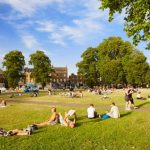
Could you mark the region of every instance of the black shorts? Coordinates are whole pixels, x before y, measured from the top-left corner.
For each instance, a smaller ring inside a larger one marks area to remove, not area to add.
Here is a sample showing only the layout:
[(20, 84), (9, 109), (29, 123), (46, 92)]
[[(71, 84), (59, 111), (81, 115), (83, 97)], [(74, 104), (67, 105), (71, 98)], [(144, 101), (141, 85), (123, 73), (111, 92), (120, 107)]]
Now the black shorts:
[(133, 98), (128, 99), (130, 100), (131, 104), (134, 104), (134, 102)]
[(129, 102), (129, 99), (127, 95), (125, 95), (125, 101), (128, 102)]

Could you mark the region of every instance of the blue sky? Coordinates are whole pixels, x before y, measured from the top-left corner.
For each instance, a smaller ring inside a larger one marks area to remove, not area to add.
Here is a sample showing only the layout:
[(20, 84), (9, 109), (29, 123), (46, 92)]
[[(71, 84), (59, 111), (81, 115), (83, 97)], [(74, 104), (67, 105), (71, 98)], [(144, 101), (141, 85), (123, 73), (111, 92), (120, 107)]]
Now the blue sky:
[[(132, 41), (131, 39), (127, 38), (126, 34), (123, 30), (123, 25), (124, 23), (123, 18), (124, 14), (118, 15), (116, 13), (115, 20), (111, 23), (108, 22), (108, 12), (99, 10), (100, 2), (97, 0), (33, 0), (0, 0), (0, 67), (2, 67), (1, 63), (4, 56), (7, 53), (11, 50), (21, 50), (25, 56), (26, 62), (27, 67), (28, 65), (29, 55), (37, 50), (43, 50), (50, 58), (54, 66), (67, 66), (69, 70), (69, 73), (77, 73), (76, 63), (82, 59), (80, 57), (84, 50), (91, 46), (95, 47), (104, 39), (110, 36), (119, 36), (126, 40)], [(150, 61), (150, 56), (149, 51), (144, 50), (146, 43), (140, 43), (138, 47), (148, 57), (148, 61)]]

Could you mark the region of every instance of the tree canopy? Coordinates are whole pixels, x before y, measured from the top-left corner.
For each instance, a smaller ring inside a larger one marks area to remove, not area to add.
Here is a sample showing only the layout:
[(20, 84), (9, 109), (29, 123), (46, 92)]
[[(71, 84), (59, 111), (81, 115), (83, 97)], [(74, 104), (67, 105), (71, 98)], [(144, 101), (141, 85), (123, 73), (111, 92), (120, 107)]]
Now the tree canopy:
[(4, 56), (3, 65), (5, 67), (6, 71), (5, 70), (4, 75), (8, 83), (8, 86), (14, 88), (18, 85), (18, 81), (19, 82), (22, 77), (23, 79), (23, 71), (25, 63), (24, 57), (22, 53), (22, 52), (15, 50), (13, 51), (11, 51)]
[(77, 65), (78, 69), (78, 72), (84, 77), (85, 83), (89, 86), (98, 85), (100, 82), (104, 84), (129, 84), (127, 83), (134, 84), (142, 84), (146, 83), (148, 78), (149, 72), (150, 70), (149, 65), (146, 61), (146, 57), (143, 54), (143, 53), (133, 47), (130, 42), (126, 41), (124, 41), (119, 37), (108, 37), (110, 38), (106, 39), (95, 48), (90, 47), (81, 55), (82, 59)]
[(99, 0), (101, 1), (101, 5), (100, 9), (105, 10), (105, 9), (109, 9), (109, 21), (112, 21), (115, 13), (123, 13), (121, 12), (125, 11), (125, 18), (124, 16), (125, 23), (125, 27), (124, 29), (129, 37), (133, 37), (133, 42), (136, 46), (140, 41), (147, 41), (149, 42), (147, 48), (148, 49), (150, 49), (150, 11), (150, 0), (112, 0)]
[(44, 54), (44, 52), (39, 50), (34, 53), (30, 55), (30, 59), (29, 64), (32, 65), (33, 65), (33, 69), (32, 76), (35, 80), (36, 83), (40, 83), (44, 89), (44, 86), (45, 88), (46, 84), (50, 82), (50, 74), (52, 70), (51, 62), (48, 56)]
[(82, 75), (84, 82), (86, 82), (87, 85), (92, 86), (96, 85), (98, 81), (98, 79), (99, 77), (96, 62), (97, 64), (97, 49), (95, 48), (89, 47), (81, 56), (83, 60), (81, 62), (77, 63), (77, 67), (79, 68), (78, 73), (80, 75)]

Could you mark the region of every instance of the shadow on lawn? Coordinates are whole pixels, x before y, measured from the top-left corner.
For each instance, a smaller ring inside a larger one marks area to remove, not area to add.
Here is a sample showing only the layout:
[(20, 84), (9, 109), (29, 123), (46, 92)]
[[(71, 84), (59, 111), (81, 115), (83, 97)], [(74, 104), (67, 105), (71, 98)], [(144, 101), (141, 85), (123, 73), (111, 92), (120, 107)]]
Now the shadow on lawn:
[(122, 114), (120, 114), (120, 118), (126, 117), (127, 116), (131, 114), (133, 112), (132, 111)]
[(147, 102), (137, 105), (138, 108), (140, 108), (145, 105), (149, 104), (150, 102)]
[[(96, 117), (98, 118), (88, 119), (87, 116), (80, 116), (82, 117), (78, 117), (76, 125), (76, 127), (82, 126), (80, 125), (91, 122), (98, 122), (102, 121), (101, 118)], [(79, 121), (79, 122), (78, 123), (78, 121)]]

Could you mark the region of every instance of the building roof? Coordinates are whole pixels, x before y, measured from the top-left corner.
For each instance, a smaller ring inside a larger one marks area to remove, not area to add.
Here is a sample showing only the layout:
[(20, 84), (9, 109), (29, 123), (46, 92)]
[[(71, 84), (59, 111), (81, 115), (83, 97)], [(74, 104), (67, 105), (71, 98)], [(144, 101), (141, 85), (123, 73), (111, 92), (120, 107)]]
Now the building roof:
[(56, 70), (67, 70), (67, 67), (52, 67)]
[(25, 69), (24, 67), (24, 71), (26, 72), (30, 72), (34, 69), (32, 68), (30, 68), (26, 67)]

